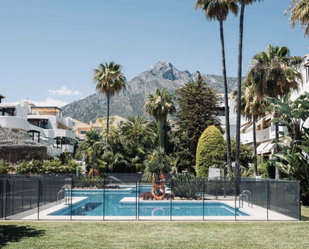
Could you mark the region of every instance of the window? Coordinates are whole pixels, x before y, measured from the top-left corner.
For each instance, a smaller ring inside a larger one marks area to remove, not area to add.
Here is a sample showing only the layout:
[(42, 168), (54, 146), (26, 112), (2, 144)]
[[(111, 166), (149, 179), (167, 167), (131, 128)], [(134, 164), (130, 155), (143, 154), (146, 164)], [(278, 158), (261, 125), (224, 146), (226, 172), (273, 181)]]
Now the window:
[(125, 122), (122, 120), (118, 123), (121, 125)]
[(80, 134), (86, 134), (88, 132), (84, 130), (82, 130), (81, 129)]
[(112, 125), (113, 125), (113, 121), (109, 121), (109, 124)]
[(170, 127), (175, 128), (175, 124), (171, 124), (173, 125)]

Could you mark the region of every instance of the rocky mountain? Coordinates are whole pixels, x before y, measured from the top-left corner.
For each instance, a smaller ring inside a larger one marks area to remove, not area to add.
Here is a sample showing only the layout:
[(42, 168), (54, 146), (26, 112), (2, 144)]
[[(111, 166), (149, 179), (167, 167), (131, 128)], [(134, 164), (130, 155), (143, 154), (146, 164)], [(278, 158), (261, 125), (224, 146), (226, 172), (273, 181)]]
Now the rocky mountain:
[[(111, 98), (110, 105), (110, 115), (117, 115), (126, 118), (130, 116), (141, 115), (145, 115), (143, 108), (148, 93), (154, 94), (156, 88), (166, 88), (170, 93), (174, 93), (174, 90), (180, 88), (187, 82), (193, 82), (197, 77), (197, 73), (191, 73), (186, 70), (182, 71), (177, 70), (170, 62), (157, 62), (156, 64), (151, 66), (150, 69), (142, 73), (128, 82), (127, 83), (127, 90)], [(69, 116), (87, 123), (91, 120), (94, 121), (98, 118), (106, 116), (106, 107), (107, 101), (104, 94), (96, 93), (81, 100), (68, 104), (62, 108), (65, 116)], [(218, 93), (223, 93), (223, 77), (214, 75), (203, 75), (210, 84), (212, 86), (218, 89)], [(228, 85), (228, 91), (231, 92), (235, 85), (237, 80), (235, 77), (227, 77)]]

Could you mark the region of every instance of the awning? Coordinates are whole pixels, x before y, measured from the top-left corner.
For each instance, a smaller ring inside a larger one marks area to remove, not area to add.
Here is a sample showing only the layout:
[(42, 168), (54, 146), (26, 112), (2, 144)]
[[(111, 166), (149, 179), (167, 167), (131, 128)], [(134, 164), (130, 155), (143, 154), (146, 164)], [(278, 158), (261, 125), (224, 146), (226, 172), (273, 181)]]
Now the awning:
[(273, 148), (275, 147), (275, 144), (272, 144), (272, 141), (267, 141), (269, 142), (264, 142), (260, 144), (257, 148), (257, 154), (271, 153)]
[(274, 148), (276, 144), (271, 143), (273, 142), (268, 142), (270, 143), (263, 149), (262, 153), (271, 153), (273, 148)]
[(264, 142), (260, 144), (257, 148), (257, 154), (259, 154), (263, 153), (264, 148), (271, 142), (268, 141), (266, 142)]

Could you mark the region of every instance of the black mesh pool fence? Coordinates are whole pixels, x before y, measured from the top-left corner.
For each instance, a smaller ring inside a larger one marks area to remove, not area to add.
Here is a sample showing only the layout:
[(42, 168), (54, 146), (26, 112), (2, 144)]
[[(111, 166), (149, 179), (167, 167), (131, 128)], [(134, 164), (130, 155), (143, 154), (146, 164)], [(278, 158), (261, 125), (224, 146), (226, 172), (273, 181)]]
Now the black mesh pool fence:
[[(111, 220), (115, 219), (122, 220), (167, 220), (174, 220), (181, 219), (181, 216), (187, 216), (199, 220), (208, 220), (209, 216), (220, 215), (211, 205), (218, 202), (227, 204), (227, 208), (235, 217), (222, 216), (219, 220), (244, 219), (240, 215), (243, 208), (252, 207), (257, 208), (263, 212), (262, 220), (278, 220), (288, 217), (296, 220), (300, 220), (300, 196), (299, 181), (252, 179), (241, 179), (238, 187), (234, 180), (226, 178), (216, 179), (205, 179), (197, 181), (178, 181), (170, 175), (162, 187), (159, 182), (154, 189), (152, 181), (144, 181), (139, 174), (128, 174), (122, 175), (112, 174), (115, 179), (99, 180), (92, 179), (86, 180), (78, 180), (71, 177), (20, 177), (0, 178), (0, 219), (19, 219), (28, 217), (29, 213), (36, 214), (35, 219), (42, 219), (41, 213), (51, 207), (57, 207), (58, 203), (62, 203), (64, 210), (62, 215), (66, 215), (67, 219), (79, 219), (81, 215), (88, 216), (90, 211), (97, 215), (100, 220)], [(85, 199), (90, 198), (91, 195), (91, 202), (85, 204)], [(250, 216), (245, 219), (250, 220)]]

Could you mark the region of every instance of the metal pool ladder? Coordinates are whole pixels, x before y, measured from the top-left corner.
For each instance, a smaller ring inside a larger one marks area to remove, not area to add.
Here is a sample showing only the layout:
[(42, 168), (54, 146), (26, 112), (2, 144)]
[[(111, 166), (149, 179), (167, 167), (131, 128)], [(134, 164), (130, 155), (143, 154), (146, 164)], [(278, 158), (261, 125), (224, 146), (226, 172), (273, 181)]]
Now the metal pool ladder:
[[(60, 204), (61, 202), (61, 194), (63, 194), (63, 198), (65, 199), (65, 204), (69, 204), (69, 193), (70, 189), (66, 186), (63, 186), (59, 192), (58, 191), (57, 200), (57, 205), (59, 201)], [(67, 192), (66, 190), (67, 188)]]
[[(245, 200), (248, 202), (248, 206), (249, 208), (251, 203), (251, 209), (252, 207), (252, 195), (250, 191), (248, 190), (243, 190), (242, 194), (239, 197), (239, 208), (242, 207), (243, 207), (243, 200), (245, 196)], [(240, 201), (242, 200), (241, 204), (242, 204), (240, 207)]]

